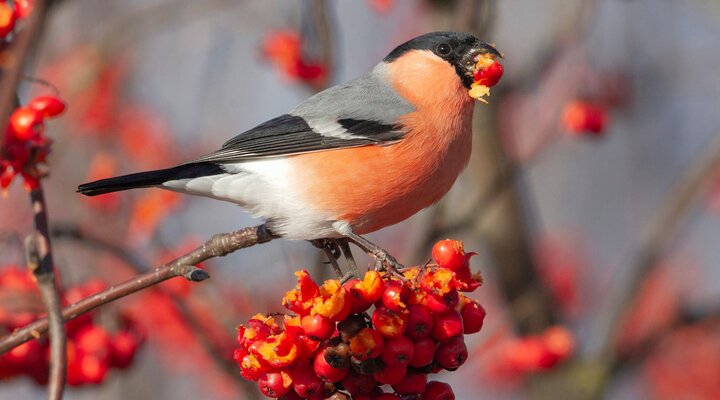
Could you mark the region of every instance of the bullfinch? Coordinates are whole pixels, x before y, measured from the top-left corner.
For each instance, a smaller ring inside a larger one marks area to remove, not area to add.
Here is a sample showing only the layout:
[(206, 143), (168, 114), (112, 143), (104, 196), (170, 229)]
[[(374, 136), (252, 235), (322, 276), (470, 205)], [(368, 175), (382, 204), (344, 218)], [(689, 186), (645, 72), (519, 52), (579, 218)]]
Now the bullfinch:
[(136, 188), (154, 187), (236, 203), (255, 216), (264, 219), (271, 234), (289, 239), (315, 240), (320, 239), (349, 240), (381, 261), (396, 262), (384, 250), (360, 236), (404, 220), (441, 199), (449, 190), (468, 162), (471, 152), (471, 125), (474, 100), (468, 93), (473, 81), (473, 67), (478, 56), (488, 54), (501, 57), (494, 47), (469, 34), (453, 32), (434, 32), (419, 36), (395, 48), (369, 72), (349, 82), (331, 87), (308, 98), (289, 112), (241, 133), (224, 143), (219, 150), (174, 167), (105, 179), (80, 185), (77, 192), (90, 196)]

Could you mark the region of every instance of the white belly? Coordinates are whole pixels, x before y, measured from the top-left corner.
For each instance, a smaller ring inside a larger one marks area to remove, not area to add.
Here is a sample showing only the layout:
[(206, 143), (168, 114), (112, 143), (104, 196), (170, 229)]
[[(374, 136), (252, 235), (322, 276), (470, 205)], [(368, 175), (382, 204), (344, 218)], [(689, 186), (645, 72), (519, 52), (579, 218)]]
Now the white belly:
[(233, 164), (224, 164), (220, 166), (229, 173), (196, 178), (168, 181), (163, 184), (163, 188), (183, 193), (209, 197), (238, 204), (254, 216), (265, 219), (268, 227), (273, 233), (289, 239), (307, 240), (339, 236), (332, 226), (335, 221), (332, 216), (315, 210), (312, 206), (301, 201), (297, 192), (303, 182), (290, 182), (289, 165), (284, 158), (270, 158)]

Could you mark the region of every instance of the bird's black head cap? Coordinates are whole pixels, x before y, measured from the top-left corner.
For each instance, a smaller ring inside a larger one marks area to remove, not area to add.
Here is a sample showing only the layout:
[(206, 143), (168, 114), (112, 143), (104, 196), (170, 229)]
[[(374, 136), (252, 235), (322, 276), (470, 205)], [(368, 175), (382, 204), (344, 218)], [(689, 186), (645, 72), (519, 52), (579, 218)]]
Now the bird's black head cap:
[(465, 86), (469, 88), (473, 81), (472, 70), (475, 63), (475, 57), (480, 54), (489, 53), (501, 58), (502, 56), (494, 47), (482, 41), (476, 37), (470, 34), (459, 32), (432, 32), (417, 37), (406, 42), (397, 47), (382, 60), (389, 63), (397, 59), (407, 52), (414, 50), (426, 50), (432, 52), (452, 65)]

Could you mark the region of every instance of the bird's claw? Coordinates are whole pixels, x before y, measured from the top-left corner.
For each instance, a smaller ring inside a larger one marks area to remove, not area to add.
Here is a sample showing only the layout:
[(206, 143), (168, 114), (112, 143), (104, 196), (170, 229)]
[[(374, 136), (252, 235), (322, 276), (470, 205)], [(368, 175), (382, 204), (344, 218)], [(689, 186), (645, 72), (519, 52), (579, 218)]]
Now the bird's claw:
[(385, 271), (396, 272), (405, 267), (401, 264), (392, 256), (385, 250), (380, 249), (372, 252), (371, 254), (375, 259), (375, 270), (380, 271)]

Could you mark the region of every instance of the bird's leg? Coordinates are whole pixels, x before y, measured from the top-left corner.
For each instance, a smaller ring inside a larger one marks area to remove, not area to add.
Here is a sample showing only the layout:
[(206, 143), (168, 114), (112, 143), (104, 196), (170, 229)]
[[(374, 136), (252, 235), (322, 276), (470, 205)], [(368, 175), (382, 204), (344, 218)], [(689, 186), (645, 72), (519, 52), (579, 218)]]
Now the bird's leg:
[(343, 281), (349, 280), (354, 277), (359, 279), (359, 274), (358, 269), (350, 248), (349, 243), (347, 239), (338, 239), (337, 241), (344, 256), (348, 265), (348, 271), (345, 277), (343, 277)]
[(375, 266), (376, 270), (383, 270), (387, 267), (396, 271), (405, 267), (401, 264), (385, 250), (376, 245), (363, 237), (352, 232), (344, 232), (347, 238), (363, 250), (375, 258), (376, 262)]
[(343, 274), (337, 261), (340, 256), (342, 252), (339, 245), (337, 241), (332, 239), (318, 239), (310, 241), (314, 246), (320, 248), (326, 255), (336, 274), (339, 279), (343, 278)]

